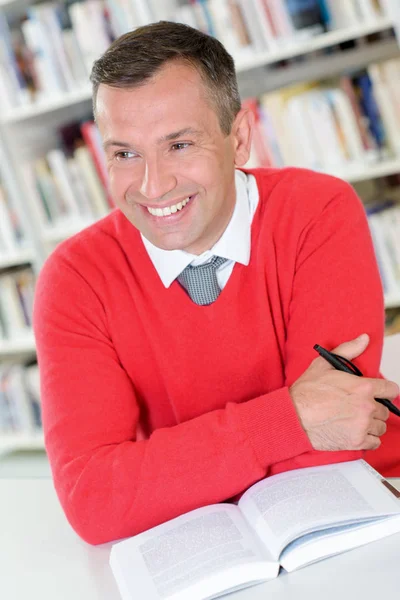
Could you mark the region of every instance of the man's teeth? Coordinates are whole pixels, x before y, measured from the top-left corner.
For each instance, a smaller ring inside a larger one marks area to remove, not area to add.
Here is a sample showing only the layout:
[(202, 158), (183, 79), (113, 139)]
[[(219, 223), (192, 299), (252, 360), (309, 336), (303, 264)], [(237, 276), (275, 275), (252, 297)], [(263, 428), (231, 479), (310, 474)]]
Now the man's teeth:
[(183, 201), (165, 208), (161, 209), (162, 208), (157, 208), (147, 207), (147, 210), (154, 216), (165, 216), (170, 215), (179, 211), (189, 202), (190, 198), (191, 197), (189, 197), (184, 200)]

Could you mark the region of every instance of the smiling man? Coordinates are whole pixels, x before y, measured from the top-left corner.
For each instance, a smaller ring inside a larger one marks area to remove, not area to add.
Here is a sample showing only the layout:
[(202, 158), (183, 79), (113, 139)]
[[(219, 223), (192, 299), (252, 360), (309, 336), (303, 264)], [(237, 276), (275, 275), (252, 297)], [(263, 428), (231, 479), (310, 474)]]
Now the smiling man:
[[(229, 500), (265, 476), (289, 469), (356, 458), (367, 452), (368, 459), (384, 473), (400, 475), (397, 422), (374, 397), (396, 398), (399, 387), (379, 377), (384, 322), (382, 291), (364, 210), (350, 186), (334, 178), (295, 168), (245, 170), (251, 143), (252, 117), (240, 104), (233, 62), (219, 41), (181, 24), (162, 22), (135, 30), (116, 40), (92, 68), (93, 106), (106, 153), (111, 193), (117, 207), (110, 215), (58, 246), (41, 271), (37, 290), (34, 321), (42, 386), (43, 417), (47, 448), (58, 494), (71, 525), (89, 543), (99, 543), (131, 535), (200, 506)], [(367, 376), (362, 379), (333, 370), (321, 357), (314, 358), (313, 345), (317, 342), (357, 362)]]

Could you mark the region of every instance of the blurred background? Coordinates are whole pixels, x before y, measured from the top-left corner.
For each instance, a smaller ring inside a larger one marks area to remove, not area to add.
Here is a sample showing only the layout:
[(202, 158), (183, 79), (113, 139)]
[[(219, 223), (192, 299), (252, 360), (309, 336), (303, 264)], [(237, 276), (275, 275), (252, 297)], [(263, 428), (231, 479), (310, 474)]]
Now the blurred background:
[(365, 204), (385, 293), (386, 335), (400, 331), (400, 0), (70, 0), (60, 1), (0, 0), (0, 477), (48, 477), (51, 473), (45, 455), (41, 424), (39, 378), (31, 322), (35, 280), (44, 260), (59, 242), (111, 211), (114, 203), (107, 193), (107, 178), (101, 144), (91, 111), (91, 92), (88, 79), (92, 64), (118, 36), (138, 26), (163, 19), (183, 22), (219, 38), (235, 59), (242, 100), (255, 114), (256, 124), (252, 154), (248, 166), (278, 167), (296, 165), (336, 175), (352, 183)]

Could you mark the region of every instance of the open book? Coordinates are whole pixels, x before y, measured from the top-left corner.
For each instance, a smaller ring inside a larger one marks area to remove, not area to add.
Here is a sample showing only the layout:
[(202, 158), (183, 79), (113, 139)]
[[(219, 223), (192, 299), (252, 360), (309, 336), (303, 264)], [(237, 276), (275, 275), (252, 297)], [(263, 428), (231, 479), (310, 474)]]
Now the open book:
[(205, 600), (277, 577), (281, 566), (289, 572), (319, 560), (357, 547), (400, 531), (400, 494), (363, 460), (300, 469), (272, 476), (255, 484), (244, 493), (238, 504), (216, 504), (192, 511), (131, 538), (114, 544), (111, 551), (110, 563), (123, 600), (142, 598), (147, 600), (172, 599)]

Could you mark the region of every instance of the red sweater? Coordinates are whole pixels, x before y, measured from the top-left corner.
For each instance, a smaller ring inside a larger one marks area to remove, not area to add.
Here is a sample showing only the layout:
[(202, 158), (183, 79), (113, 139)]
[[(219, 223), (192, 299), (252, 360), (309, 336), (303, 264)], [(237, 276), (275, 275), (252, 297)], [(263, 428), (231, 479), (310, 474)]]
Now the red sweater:
[[(366, 375), (377, 376), (381, 355), (384, 319), (381, 285), (363, 207), (349, 185), (336, 179), (300, 169), (254, 170), (261, 198), (252, 224), (251, 259), (247, 267), (237, 263), (226, 286), (215, 303), (206, 307), (194, 304), (176, 281), (168, 290), (163, 285), (143, 245), (139, 233), (118, 210), (59, 246), (44, 266), (37, 287), (34, 320), (42, 385), (43, 416), (46, 442), (57, 492), (70, 523), (84, 539), (93, 544), (130, 536), (200, 506), (230, 499), (267, 475), (303, 466), (356, 458), (359, 452), (314, 452), (300, 423), (287, 389), (315, 358), (314, 342), (331, 348), (366, 331), (371, 335), (371, 345), (357, 362)], [(389, 432), (387, 450), (375, 452), (377, 466), (384, 472), (399, 466), (399, 449), (392, 458)], [(135, 440), (139, 421), (147, 439)]]

